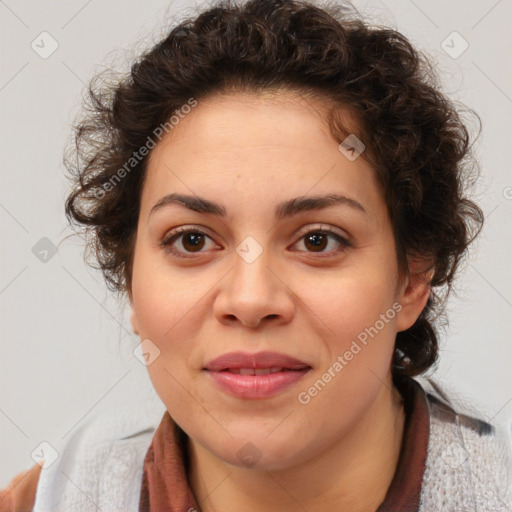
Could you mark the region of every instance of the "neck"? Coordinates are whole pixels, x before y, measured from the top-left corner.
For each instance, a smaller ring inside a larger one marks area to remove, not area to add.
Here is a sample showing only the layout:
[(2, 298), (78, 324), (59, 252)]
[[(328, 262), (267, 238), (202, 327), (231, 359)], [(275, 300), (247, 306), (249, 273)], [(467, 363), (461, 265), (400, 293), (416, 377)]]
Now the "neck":
[(383, 500), (394, 475), (400, 453), (405, 418), (401, 396), (390, 380), (387, 385), (383, 385), (377, 398), (365, 415), (346, 435), (327, 450), (300, 465), (276, 471), (235, 467), (226, 463), (189, 438), (190, 469), (189, 482), (203, 512), (215, 512), (227, 510), (237, 510), (241, 512), (279, 511), (300, 512), (311, 510), (359, 512), (374, 512)]

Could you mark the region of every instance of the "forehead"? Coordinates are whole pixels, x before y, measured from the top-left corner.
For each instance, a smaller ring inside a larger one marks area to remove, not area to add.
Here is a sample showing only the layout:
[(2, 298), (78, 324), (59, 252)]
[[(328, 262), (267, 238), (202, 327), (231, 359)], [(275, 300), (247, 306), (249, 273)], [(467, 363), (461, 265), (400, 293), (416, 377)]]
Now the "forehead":
[[(300, 196), (310, 192), (318, 194), (336, 191), (359, 196), (362, 202), (375, 201), (375, 182), (373, 170), (362, 157), (350, 162), (339, 150), (337, 142), (331, 134), (325, 118), (327, 103), (291, 92), (281, 93), (254, 93), (218, 94), (200, 101), (153, 150), (149, 157), (143, 202), (154, 202), (167, 193), (176, 191), (203, 196), (210, 194), (217, 198), (225, 196), (235, 189), (241, 194), (249, 188), (255, 194), (261, 193), (265, 201), (279, 202), (283, 197)], [(349, 126), (354, 121), (347, 112), (345, 125)], [(146, 209), (152, 205), (143, 205)]]
[(230, 152), (248, 150), (253, 146), (264, 146), (268, 147), (281, 146), (294, 146), (296, 137), (307, 138), (313, 143), (316, 139), (330, 136), (325, 119), (326, 103), (304, 97), (294, 92), (282, 92), (272, 92), (217, 94), (199, 100), (197, 106), (187, 115), (182, 118), (179, 123), (162, 141), (159, 147), (162, 152), (166, 145), (181, 142), (185, 139), (192, 144), (218, 152), (225, 150)]

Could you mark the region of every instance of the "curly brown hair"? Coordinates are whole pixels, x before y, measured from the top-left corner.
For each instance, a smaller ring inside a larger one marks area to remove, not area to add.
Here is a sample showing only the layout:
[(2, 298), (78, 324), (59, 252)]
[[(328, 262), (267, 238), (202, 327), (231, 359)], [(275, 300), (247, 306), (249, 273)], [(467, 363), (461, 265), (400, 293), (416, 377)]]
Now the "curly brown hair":
[[(409, 272), (408, 258), (418, 257), (431, 262), (431, 296), (413, 327), (396, 335), (393, 375), (418, 375), (434, 365), (438, 355), (438, 336), (435, 322), (445, 303), (457, 269), (470, 244), (483, 225), (483, 211), (465, 195), (469, 180), (477, 166), (471, 155), (468, 131), (455, 104), (440, 92), (439, 80), (427, 59), (398, 31), (365, 23), (351, 4), (329, 3), (320, 6), (301, 0), (253, 0), (238, 3), (226, 0), (176, 25), (164, 39), (141, 55), (133, 64), (130, 73), (113, 83), (102, 83), (101, 73), (93, 78), (88, 89), (87, 113), (76, 126), (74, 142), (64, 159), (74, 186), (65, 203), (66, 217), (87, 237), (86, 260), (92, 254), (111, 291), (131, 294), (132, 264), (140, 201), (148, 155), (132, 161), (132, 169), (126, 171), (126, 163), (147, 144), (152, 134), (193, 97), (197, 101), (213, 93), (236, 91), (288, 90), (327, 100), (332, 106), (326, 119), (334, 137), (340, 142), (352, 132), (367, 146), (363, 156), (371, 163), (382, 186), (392, 225), (401, 277)], [(341, 108), (354, 114), (357, 126), (348, 131), (338, 115)]]

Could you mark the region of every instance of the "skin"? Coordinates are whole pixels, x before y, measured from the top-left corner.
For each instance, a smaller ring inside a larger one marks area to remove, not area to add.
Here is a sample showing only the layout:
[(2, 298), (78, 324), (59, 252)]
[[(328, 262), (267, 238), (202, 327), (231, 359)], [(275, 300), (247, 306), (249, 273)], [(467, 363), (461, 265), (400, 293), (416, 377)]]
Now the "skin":
[[(189, 435), (190, 485), (203, 511), (374, 511), (384, 498), (395, 471), (402, 440), (404, 417), (401, 396), (393, 386), (390, 371), (396, 333), (411, 327), (425, 305), (430, 291), (420, 272), (412, 265), (410, 276), (400, 280), (393, 234), (383, 195), (370, 165), (361, 157), (351, 162), (340, 152), (322, 117), (323, 103), (288, 91), (278, 94), (244, 93), (215, 95), (202, 100), (150, 154), (142, 196), (135, 248), (131, 291), (132, 325), (142, 340), (150, 339), (161, 353), (147, 368), (153, 385), (174, 420)], [(253, 400), (229, 396), (213, 385), (201, 367), (216, 356), (238, 350), (253, 352), (268, 350), (283, 352), (308, 363), (313, 369), (298, 382), (273, 398)], [(396, 303), (402, 308), (306, 406), (299, 402), (297, 394), (308, 390), (366, 328), (372, 325)], [(341, 193), (363, 204), (365, 213), (344, 204), (279, 220), (274, 215), (274, 205), (294, 197)], [(149, 216), (152, 206), (171, 192), (201, 196), (223, 205), (227, 212), (225, 219), (170, 204)], [(197, 252), (187, 236), (174, 240), (175, 255), (159, 243), (180, 226), (199, 229), (207, 235)], [(330, 235), (320, 251), (303, 235), (327, 226), (351, 242), (345, 247)], [(263, 253), (249, 265), (235, 250), (248, 235), (261, 245)], [(236, 453), (249, 442), (257, 449), (259, 459), (253, 467), (246, 466)]]

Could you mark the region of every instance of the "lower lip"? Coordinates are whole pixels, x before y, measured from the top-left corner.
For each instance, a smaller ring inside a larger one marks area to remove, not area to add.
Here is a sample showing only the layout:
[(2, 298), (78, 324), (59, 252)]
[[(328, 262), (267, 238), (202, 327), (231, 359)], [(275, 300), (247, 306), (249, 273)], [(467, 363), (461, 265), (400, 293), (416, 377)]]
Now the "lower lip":
[(276, 395), (291, 386), (303, 377), (310, 369), (294, 370), (274, 373), (263, 375), (242, 375), (233, 373), (226, 371), (207, 371), (214, 383), (222, 390), (235, 397), (249, 399), (255, 399), (268, 398)]

